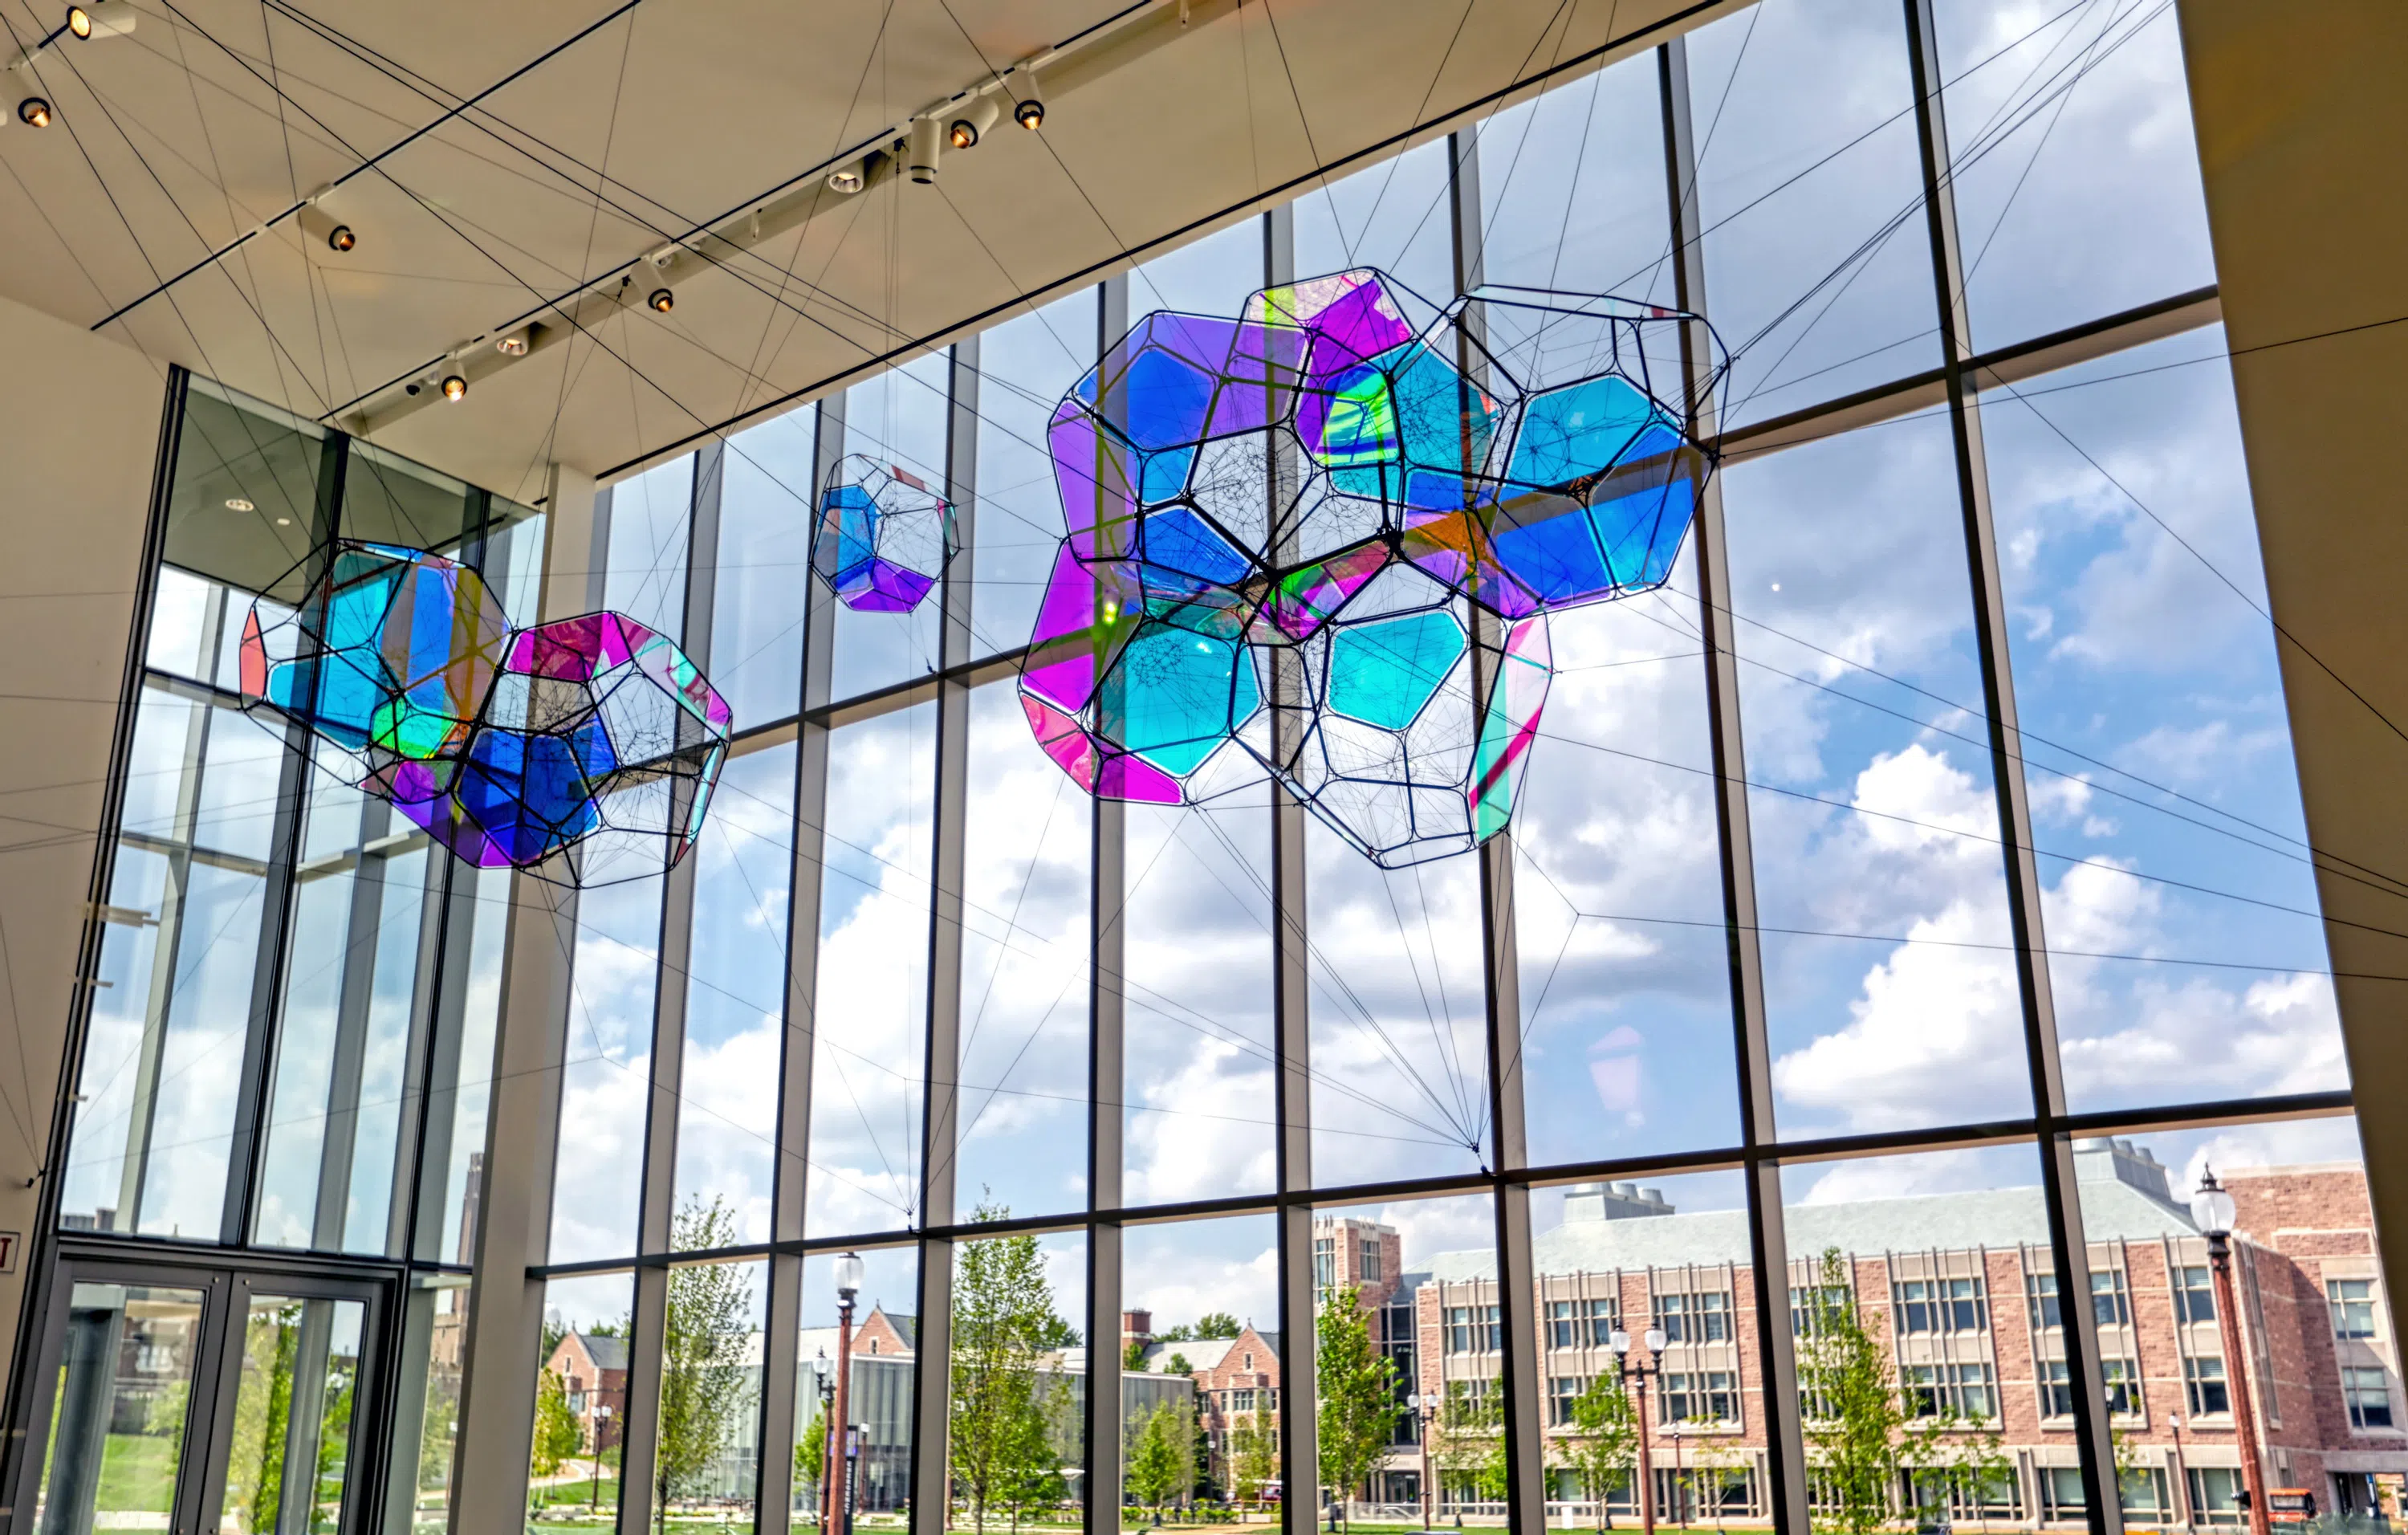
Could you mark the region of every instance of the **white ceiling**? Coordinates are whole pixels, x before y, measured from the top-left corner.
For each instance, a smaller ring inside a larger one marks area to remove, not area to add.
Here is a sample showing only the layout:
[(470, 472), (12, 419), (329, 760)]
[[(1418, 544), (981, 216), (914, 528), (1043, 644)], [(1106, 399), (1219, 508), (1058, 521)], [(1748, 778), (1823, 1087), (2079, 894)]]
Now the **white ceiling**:
[[(1519, 94), (1571, 78), (1730, 7), (1727, 0), (136, 0), (142, 21), (130, 36), (61, 43), (7, 86), (55, 103), (55, 126), (0, 128), (0, 218), (14, 236), (0, 253), (0, 294), (88, 326), (132, 304), (107, 332), (301, 414), (366, 425), (371, 439), (509, 495), (535, 495), (549, 460), (608, 475), (759, 412), (805, 399), (920, 343), (991, 322), (1023, 297), (1089, 280)], [(949, 156), (935, 188), (888, 182), (852, 199), (827, 194), (807, 221), (716, 267), (694, 261), (666, 317), (630, 304), (568, 324), (557, 306), (668, 241), (735, 217), (932, 104), (1066, 42), (1047, 79), (1050, 110), (1041, 135), (1000, 124), (976, 151)], [(466, 400), (407, 399), (398, 387), (457, 347), (531, 318), (552, 323), (556, 343), (509, 366), (478, 345)], [(347, 173), (324, 207), (361, 235), (350, 256), (311, 255), (293, 218), (212, 261), (229, 243)], [(29, 0), (0, 0), (20, 46), (57, 23)]]

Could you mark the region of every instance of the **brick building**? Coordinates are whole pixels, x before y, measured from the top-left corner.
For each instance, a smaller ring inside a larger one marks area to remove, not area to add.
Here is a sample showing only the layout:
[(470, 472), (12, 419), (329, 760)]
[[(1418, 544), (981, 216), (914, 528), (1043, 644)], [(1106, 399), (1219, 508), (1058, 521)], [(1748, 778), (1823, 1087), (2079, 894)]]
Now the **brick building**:
[[(2082, 1502), (2059, 1294), (2038, 1187), (1799, 1205), (1787, 1212), (1792, 1308), (1819, 1282), (1813, 1253), (1841, 1252), (1861, 1313), (1887, 1341), (1912, 1411), (1975, 1413), (1997, 1422), (2014, 1476), (1981, 1507), (1959, 1508), (1957, 1518), (2042, 1524), (2079, 1523)], [(1762, 1384), (1745, 1215), (1737, 1212), (1676, 1212), (1650, 1191), (1591, 1184), (1570, 1193), (1564, 1224), (1535, 1238), (1544, 1423), (1560, 1436), (1576, 1396), (1616, 1364), (1607, 1343), (1614, 1330), (1669, 1335), (1646, 1411), (1659, 1509), (1708, 1518), (1767, 1515)], [(2338, 1165), (2238, 1170), (2226, 1178), (2237, 1204), (2235, 1284), (2269, 1485), (2308, 1487), (2322, 1507), (2395, 1512), (2408, 1460), (2408, 1410), (2390, 1338), (2362, 1170)], [(2128, 1517), (2143, 1523), (2238, 1525), (2239, 1456), (2205, 1245), (2158, 1162), (2128, 1141), (2077, 1146), (2091, 1293), (2114, 1420), (2129, 1456), (2124, 1498)], [(1384, 1227), (1332, 1233), (1336, 1273), (1385, 1313), (1410, 1305), (1419, 1360), (1408, 1377), (1423, 1397), (1487, 1390), (1503, 1359), (1493, 1253), (1440, 1253), (1397, 1295), (1344, 1264)], [(1417, 1500), (1431, 1461), (1402, 1433), (1369, 1491), (1380, 1501)], [(1558, 1474), (1557, 1496), (1579, 1496), (1571, 1477)], [(1394, 1255), (1382, 1244), (1380, 1275), (1394, 1273)], [(1440, 1506), (1454, 1506), (1458, 1488), (1440, 1486)]]
[(563, 1334), (546, 1366), (562, 1377), (570, 1411), (577, 1417), (587, 1447), (598, 1453), (616, 1448), (626, 1402), (628, 1351), (625, 1337), (573, 1331)]

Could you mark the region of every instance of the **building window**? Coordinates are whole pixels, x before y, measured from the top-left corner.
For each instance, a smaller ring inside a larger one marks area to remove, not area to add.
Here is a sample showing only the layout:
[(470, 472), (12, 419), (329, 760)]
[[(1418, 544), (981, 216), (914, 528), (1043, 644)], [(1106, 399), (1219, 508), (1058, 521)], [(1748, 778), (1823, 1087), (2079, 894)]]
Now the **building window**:
[(1585, 1341), (1584, 1331), (1576, 1314), (1580, 1303), (1572, 1301), (1549, 1301), (1546, 1308), (1548, 1346), (1555, 1348), (1571, 1347)]
[(1573, 1404), (1588, 1389), (1589, 1380), (1578, 1377), (1549, 1377), (1548, 1382), (1548, 1423), (1553, 1426), (1570, 1426), (1574, 1421)]
[(1818, 1317), (1842, 1314), (1853, 1309), (1854, 1295), (1846, 1285), (1792, 1286), (1789, 1294), (1793, 1336), (1800, 1338), (1813, 1336), (1818, 1328)]
[(1688, 1422), (1734, 1423), (1738, 1420), (1737, 1375), (1730, 1371), (1703, 1371), (1699, 1372), (1669, 1372), (1662, 1375), (1658, 1399), (1658, 1423), (1665, 1425)]
[(1549, 1348), (1564, 1348), (1586, 1345), (1608, 1346), (1618, 1324), (1618, 1303), (1610, 1299), (1549, 1301), (1546, 1306), (1546, 1336)]
[(2081, 1472), (2079, 1467), (2044, 1467), (2036, 1469), (2043, 1500), (2046, 1518), (2060, 1520), (2085, 1518), (2089, 1502), (2083, 1488)]
[(2230, 1405), (2223, 1360), (2219, 1357), (2186, 1358), (2184, 1368), (2186, 1395), (2190, 1413), (2195, 1415), (2230, 1413)]
[(1664, 1331), (1669, 1342), (1701, 1342), (1727, 1341), (1729, 1334), (1731, 1301), (1728, 1292), (1694, 1292), (1660, 1295), (1654, 1299), (1656, 1326)]
[(2141, 1381), (2136, 1362), (2128, 1359), (2108, 1358), (2102, 1360), (2102, 1384), (2111, 1414), (2136, 1415), (2143, 1411)]
[(2059, 1360), (2042, 1361), (2039, 1384), (2041, 1414), (2044, 1417), (2070, 1416), (2075, 1409), (2066, 1362)]
[(2246, 1521), (2237, 1495), (2241, 1488), (2240, 1471), (2235, 1468), (2191, 1468), (2186, 1474), (2194, 1522), (2214, 1525), (2238, 1526)]
[(1908, 1415), (1920, 1418), (1953, 1414), (1977, 1418), (1997, 1416), (1994, 1375), (1989, 1364), (1962, 1364), (1908, 1365), (1899, 1370)]
[(1591, 1298), (1587, 1303), (1588, 1324), (1588, 1341), (1595, 1346), (1609, 1346), (1620, 1322), (1618, 1298)]
[(2373, 1281), (2360, 1280), (2329, 1280), (2327, 1289), (2335, 1339), (2343, 1340), (2371, 1340), (2375, 1337)]
[(2168, 1509), (2169, 1488), (2166, 1470), (2161, 1468), (2135, 1468), (2119, 1472), (2119, 1499), (2124, 1513), (2162, 1518)]
[(2063, 1322), (2058, 1299), (2056, 1276), (2052, 1273), (2027, 1274), (2027, 1295), (2031, 1325), (2035, 1330), (2060, 1327)]
[(2121, 1269), (2094, 1270), (2089, 1276), (2095, 1322), (2100, 1326), (2128, 1326), (2130, 1314), (2125, 1272)]
[(1979, 1331), (1985, 1324), (1982, 1284), (1977, 1278), (1903, 1281), (1894, 1286), (1899, 1330), (1901, 1334)]
[(1254, 1412), (1255, 1390), (1252, 1388), (1234, 1388), (1229, 1392), (1231, 1412)]
[(2206, 1266), (2179, 1266), (2173, 1271), (2173, 1298), (2175, 1317), (2178, 1324), (2213, 1323), (2215, 1319), (2211, 1271)]
[(1501, 1322), (1498, 1306), (1447, 1307), (1444, 1313), (1443, 1346), (1446, 1353), (1498, 1352), (1501, 1348)]
[(1360, 1267), (1357, 1278), (1363, 1281), (1377, 1282), (1383, 1280), (1383, 1268), (1380, 1243), (1376, 1237), (1363, 1240), (1360, 1246)]
[(2380, 1368), (2349, 1367), (2342, 1370), (2343, 1389), (2351, 1426), (2358, 1428), (2390, 1428), (2394, 1424), (2391, 1401), (2385, 1371)]
[(1320, 1237), (1314, 1239), (1313, 1249), (1314, 1278), (1317, 1289), (1326, 1290), (1335, 1287), (1338, 1282), (1336, 1270), (1335, 1252), (1336, 1243), (1333, 1238)]

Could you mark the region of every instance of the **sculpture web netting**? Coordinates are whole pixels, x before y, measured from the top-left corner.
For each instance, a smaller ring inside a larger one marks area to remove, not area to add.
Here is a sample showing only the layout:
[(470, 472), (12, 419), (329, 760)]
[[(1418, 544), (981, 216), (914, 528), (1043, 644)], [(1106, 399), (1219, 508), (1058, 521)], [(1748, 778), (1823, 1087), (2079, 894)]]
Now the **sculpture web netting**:
[(871, 612), (908, 612), (917, 608), (934, 587), (959, 549), (953, 505), (909, 470), (854, 453), (838, 461), (823, 490), (812, 550), (813, 570), (849, 609)]
[[(1684, 348), (1713, 346), (1702, 320), (1612, 297), (1490, 288), (1433, 307), (1383, 273), (1363, 268), (1256, 293), (1238, 320), (1157, 311), (1139, 322), (1055, 408), (1048, 441), (1067, 521), (1021, 674), (1022, 704), (1040, 746), (1083, 788), (1108, 797), (1171, 804), (1203, 802), (1269, 774), (1377, 864), (1400, 867), (1472, 848), (1509, 825), (1552, 679), (1548, 614), (1654, 589), (1668, 578), (1714, 461), (1685, 429)], [(1719, 366), (1699, 367), (1698, 398), (1719, 386)]]
[(655, 873), (682, 858), (698, 834), (727, 749), (729, 708), (674, 641), (624, 614), (603, 611), (516, 630), (477, 571), (425, 551), (340, 539), (303, 562), (305, 599), (289, 610), (263, 596), (248, 615), (240, 653), (240, 688), (248, 701), (301, 724), (337, 752), (317, 753), (472, 866), (520, 868), (580, 888)]

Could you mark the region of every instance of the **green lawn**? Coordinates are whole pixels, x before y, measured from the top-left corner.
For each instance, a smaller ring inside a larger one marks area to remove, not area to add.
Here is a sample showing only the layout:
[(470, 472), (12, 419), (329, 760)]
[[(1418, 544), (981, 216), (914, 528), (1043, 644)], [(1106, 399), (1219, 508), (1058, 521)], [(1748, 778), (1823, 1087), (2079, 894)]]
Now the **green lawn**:
[(177, 1470), (178, 1435), (108, 1434), (98, 1481), (96, 1509), (116, 1512), (170, 1513)]

